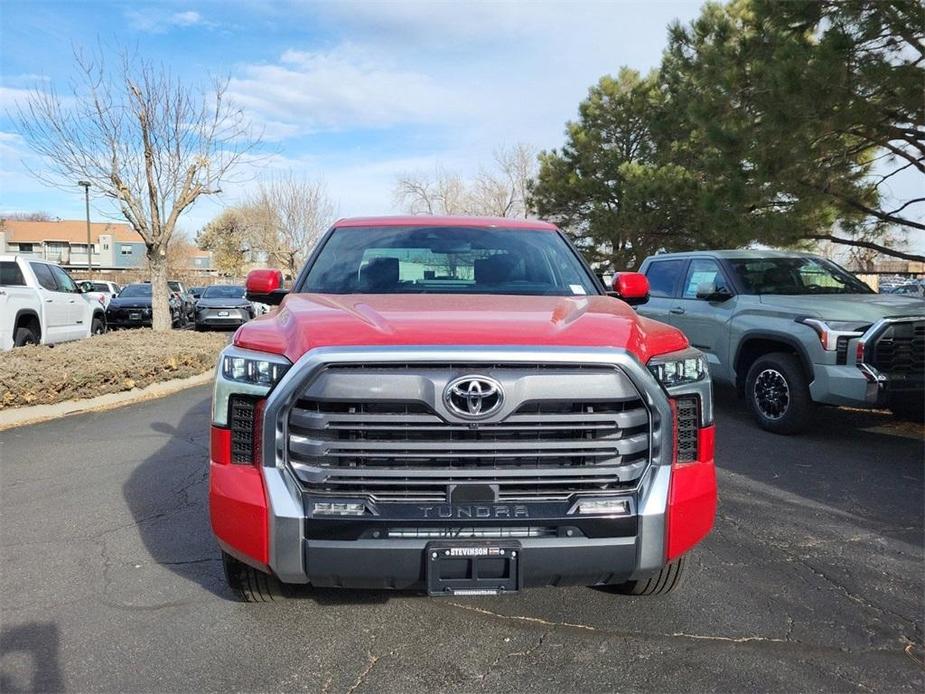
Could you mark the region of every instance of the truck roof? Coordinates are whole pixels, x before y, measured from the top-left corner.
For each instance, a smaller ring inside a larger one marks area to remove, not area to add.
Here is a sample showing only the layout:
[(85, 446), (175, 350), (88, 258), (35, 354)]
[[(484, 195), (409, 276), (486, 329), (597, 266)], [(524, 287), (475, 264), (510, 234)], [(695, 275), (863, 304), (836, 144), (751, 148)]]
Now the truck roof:
[(401, 216), (378, 216), (343, 218), (334, 223), (334, 227), (374, 227), (395, 226), (462, 227), (476, 227), (541, 230), (546, 231), (554, 231), (558, 228), (552, 224), (540, 220), (482, 216), (442, 216), (420, 215), (405, 215)]
[(25, 262), (29, 262), (34, 261), (54, 265), (59, 265), (58, 261), (51, 261), (46, 259), (25, 254), (8, 253), (6, 254), (0, 254), (0, 261), (9, 262), (14, 262), (19, 259), (23, 260)]
[(817, 257), (818, 254), (800, 251), (761, 250), (755, 249), (726, 249), (722, 250), (709, 250), (661, 253), (648, 257), (651, 259), (701, 257), (714, 257), (732, 259), (752, 259), (798, 257)]

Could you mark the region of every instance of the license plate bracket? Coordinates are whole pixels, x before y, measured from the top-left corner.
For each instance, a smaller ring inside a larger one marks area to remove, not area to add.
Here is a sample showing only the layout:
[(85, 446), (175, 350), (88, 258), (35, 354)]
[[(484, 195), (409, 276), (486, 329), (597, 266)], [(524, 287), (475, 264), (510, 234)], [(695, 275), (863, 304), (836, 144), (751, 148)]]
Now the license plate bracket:
[(139, 312), (130, 312), (128, 317), (132, 320), (140, 320), (141, 318), (141, 313)]
[(426, 545), (425, 560), (428, 594), (432, 596), (475, 595), (493, 595), (519, 592), (522, 586), (521, 564), (522, 550), (520, 543), (515, 541), (487, 542), (433, 542)]

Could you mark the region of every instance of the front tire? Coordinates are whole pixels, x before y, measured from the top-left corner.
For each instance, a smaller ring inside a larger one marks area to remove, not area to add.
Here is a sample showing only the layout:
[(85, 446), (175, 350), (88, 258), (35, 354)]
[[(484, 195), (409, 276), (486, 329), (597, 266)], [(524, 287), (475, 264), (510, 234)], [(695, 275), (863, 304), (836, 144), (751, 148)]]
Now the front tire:
[(647, 579), (631, 581), (623, 584), (619, 584), (612, 587), (614, 591), (623, 594), (640, 596), (659, 595), (670, 593), (681, 584), (686, 565), (686, 556), (682, 556), (677, 560), (664, 566), (660, 571)]
[(35, 345), (39, 343), (39, 338), (31, 327), (20, 327), (16, 329), (14, 336), (14, 347), (20, 347), (28, 345)]
[(806, 378), (798, 358), (793, 355), (779, 352), (767, 354), (760, 357), (753, 363), (747, 374), (745, 392), (749, 409), (760, 427), (773, 433), (789, 435), (799, 433), (809, 425), (813, 407)]
[(103, 334), (106, 330), (105, 322), (98, 315), (92, 319), (91, 326), (91, 335), (99, 335)]
[(289, 593), (286, 585), (282, 583), (275, 577), (258, 570), (242, 562), (223, 551), (222, 555), (223, 567), (227, 584), (242, 602), (271, 602), (278, 601), (286, 597)]

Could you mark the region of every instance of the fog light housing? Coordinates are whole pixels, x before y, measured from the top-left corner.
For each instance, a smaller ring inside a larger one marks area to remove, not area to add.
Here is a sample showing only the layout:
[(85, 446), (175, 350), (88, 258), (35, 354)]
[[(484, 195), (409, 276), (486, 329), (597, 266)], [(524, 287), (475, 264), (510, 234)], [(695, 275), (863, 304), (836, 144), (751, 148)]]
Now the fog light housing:
[(579, 515), (587, 515), (625, 516), (630, 514), (630, 505), (628, 500), (624, 499), (583, 499), (578, 502), (576, 510)]
[(361, 516), (365, 514), (366, 510), (365, 503), (359, 502), (314, 502), (312, 512), (314, 516), (324, 515), (333, 516)]

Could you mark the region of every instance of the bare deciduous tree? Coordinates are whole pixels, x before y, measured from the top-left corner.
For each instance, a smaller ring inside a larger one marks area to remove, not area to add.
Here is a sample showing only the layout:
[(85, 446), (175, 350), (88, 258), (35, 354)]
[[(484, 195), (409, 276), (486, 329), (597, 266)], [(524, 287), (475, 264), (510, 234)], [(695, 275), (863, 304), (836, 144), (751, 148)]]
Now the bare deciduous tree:
[(144, 242), (153, 293), (153, 329), (164, 330), (171, 328), (167, 284), (167, 249), (179, 218), (199, 197), (219, 193), (222, 184), (258, 142), (242, 111), (225, 100), (227, 82), (217, 81), (202, 89), (188, 85), (164, 68), (147, 61), (123, 55), (117, 70), (108, 69), (101, 57), (90, 57), (75, 51), (78, 75), (65, 98), (54, 91), (33, 91), (16, 113), (20, 133), (28, 145), (47, 162), (47, 170), (34, 173), (38, 178), (59, 188), (73, 187), (78, 179), (89, 181), (95, 194), (112, 201)]
[(42, 211), (37, 211), (33, 212), (16, 212), (0, 214), (0, 221), (4, 220), (17, 221), (28, 221), (45, 222), (52, 221), (53, 217), (49, 213)]
[(449, 172), (438, 166), (431, 175), (419, 172), (402, 174), (397, 178), (394, 193), (395, 202), (401, 208), (412, 214), (444, 215), (469, 214), (468, 192), (465, 185), (459, 175)]
[(479, 214), (485, 214), (503, 217), (527, 217), (530, 210), (527, 202), (529, 181), (536, 174), (537, 152), (531, 147), (521, 142), (511, 147), (501, 147), (494, 152), (494, 170), (481, 169), (473, 184), (471, 195), (474, 208), (480, 210)]
[(529, 182), (536, 172), (536, 152), (531, 146), (520, 143), (510, 147), (502, 147), (495, 151), (493, 165), (489, 168), (482, 167), (472, 181), (467, 182), (459, 174), (447, 171), (440, 166), (436, 167), (432, 175), (418, 172), (402, 174), (397, 178), (394, 191), (395, 204), (410, 214), (425, 214), (448, 215), (462, 214), (507, 217), (526, 217), (530, 211), (527, 201)]
[(323, 182), (304, 179), (290, 173), (261, 184), (256, 194), (245, 207), (249, 220), (250, 239), (253, 247), (266, 253), (269, 262), (285, 271), (290, 278), (296, 275), (314, 245), (335, 219), (337, 207), (330, 198)]

